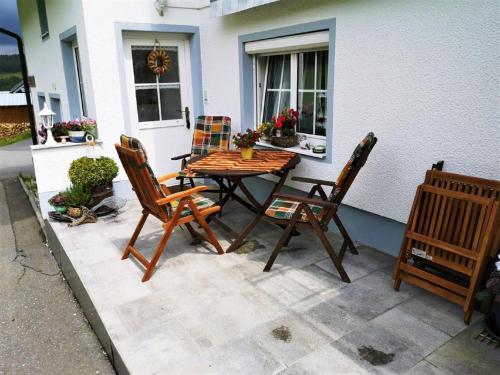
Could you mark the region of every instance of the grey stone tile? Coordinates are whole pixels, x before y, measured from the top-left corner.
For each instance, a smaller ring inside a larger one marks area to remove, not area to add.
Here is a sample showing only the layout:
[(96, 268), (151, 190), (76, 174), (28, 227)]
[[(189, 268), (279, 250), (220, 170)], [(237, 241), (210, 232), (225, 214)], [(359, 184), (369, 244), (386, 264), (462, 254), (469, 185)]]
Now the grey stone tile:
[(333, 343), (332, 345), (354, 359), (359, 360), (363, 357), (359, 350), (366, 349), (379, 351), (378, 355), (388, 355), (393, 357), (390, 362), (383, 364), (371, 363), (367, 360), (362, 361), (363, 366), (369, 370), (387, 374), (400, 373), (413, 367), (434, 350), (446, 342), (450, 337), (397, 308), (395, 308), (370, 321)]
[[(398, 307), (409, 314), (414, 316), (428, 324), (450, 335), (456, 335), (467, 327), (463, 320), (464, 315), (463, 310), (460, 306), (450, 302), (438, 296), (433, 295), (424, 290), (422, 293), (404, 302)], [(473, 321), (481, 319), (482, 315), (476, 312), (473, 315)]]
[(367, 276), (353, 282), (340, 290), (339, 294), (330, 300), (330, 302), (344, 310), (348, 313), (353, 314), (363, 319), (368, 320), (372, 319), (414, 295), (420, 292), (417, 288), (410, 286), (397, 292), (392, 287), (392, 281), (390, 276), (380, 271), (375, 271)]
[(427, 361), (424, 360), (420, 362), (415, 366), (403, 374), (408, 375), (446, 375), (446, 373), (441, 370)]
[(298, 315), (287, 313), (287, 314), (257, 327), (248, 334), (261, 346), (273, 355), (273, 357), (286, 365), (289, 365), (320, 347), (330, 342), (330, 338), (317, 329), (311, 324), (301, 319)]
[(463, 374), (474, 375), (498, 373), (500, 366), (500, 349), (496, 348), (492, 345), (487, 345), (476, 340), (475, 337), (484, 329), (482, 320), (472, 324), (459, 334), (426, 358), (426, 360), (446, 373), (451, 374)]
[(371, 372), (359, 365), (359, 362), (346, 355), (330, 345), (325, 345), (291, 365), (279, 374), (294, 374), (316, 374), (320, 375), (327, 374), (336, 374), (355, 375), (368, 374)]

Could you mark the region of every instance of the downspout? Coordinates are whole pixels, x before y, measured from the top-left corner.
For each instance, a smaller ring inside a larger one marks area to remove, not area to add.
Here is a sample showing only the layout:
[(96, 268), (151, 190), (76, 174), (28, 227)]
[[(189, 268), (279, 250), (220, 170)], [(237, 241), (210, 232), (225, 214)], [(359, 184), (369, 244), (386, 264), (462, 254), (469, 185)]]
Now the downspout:
[(23, 44), (22, 39), (19, 35), (15, 33), (0, 27), (0, 33), (4, 34), (13, 38), (16, 39), (18, 48), (20, 62), (22, 75), (23, 79), (23, 83), (26, 99), (26, 104), (28, 109), (30, 125), (31, 130), (31, 134), (33, 145), (37, 145), (38, 141), (34, 113), (31, 98), (30, 88), (28, 82), (28, 76), (27, 67)]

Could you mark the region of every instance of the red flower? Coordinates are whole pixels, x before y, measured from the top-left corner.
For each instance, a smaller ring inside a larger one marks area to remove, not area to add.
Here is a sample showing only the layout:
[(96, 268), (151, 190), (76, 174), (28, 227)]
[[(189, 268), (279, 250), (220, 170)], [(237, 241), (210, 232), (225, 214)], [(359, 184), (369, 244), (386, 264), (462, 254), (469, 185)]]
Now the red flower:
[(280, 129), (283, 127), (284, 123), (284, 122), (286, 119), (286, 117), (282, 115), (283, 116), (278, 117), (278, 119), (277, 119), (275, 124), (275, 128)]

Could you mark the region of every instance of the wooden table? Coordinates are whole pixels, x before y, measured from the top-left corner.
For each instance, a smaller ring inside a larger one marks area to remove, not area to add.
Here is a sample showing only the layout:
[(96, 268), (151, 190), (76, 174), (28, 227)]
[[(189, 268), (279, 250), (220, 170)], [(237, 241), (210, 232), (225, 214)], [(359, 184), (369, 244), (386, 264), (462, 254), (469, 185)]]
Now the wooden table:
[[(190, 159), (186, 166), (188, 170), (201, 174), (218, 177), (222, 180), (226, 179), (230, 181), (229, 186), (225, 186), (225, 194), (218, 204), (222, 207), (232, 198), (256, 214), (255, 218), (248, 224), (240, 234), (236, 234), (236, 238), (225, 252), (232, 252), (238, 248), (264, 215), (266, 210), (272, 202), (274, 194), (281, 190), (289, 173), (300, 161), (300, 156), (292, 152), (279, 150), (254, 150), (253, 158), (249, 160), (242, 160), (239, 151), (218, 151), (208, 155), (194, 157)], [(242, 179), (265, 174), (272, 174), (278, 176), (279, 180), (275, 185), (263, 204), (259, 203), (244, 184)], [(238, 187), (247, 199), (247, 201), (235, 193)], [(212, 220), (217, 220), (224, 228), (233, 231), (221, 221), (212, 216)]]

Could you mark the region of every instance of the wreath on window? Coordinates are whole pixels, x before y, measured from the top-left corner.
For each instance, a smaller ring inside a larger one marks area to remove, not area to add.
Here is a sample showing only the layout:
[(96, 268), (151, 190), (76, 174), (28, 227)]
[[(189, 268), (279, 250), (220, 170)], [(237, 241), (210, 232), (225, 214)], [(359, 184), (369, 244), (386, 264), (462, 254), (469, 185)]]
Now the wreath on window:
[(156, 44), (154, 48), (149, 54), (147, 59), (149, 68), (152, 72), (158, 76), (165, 74), (171, 67), (171, 59), (164, 49), (159, 48), (159, 42), (157, 48)]

